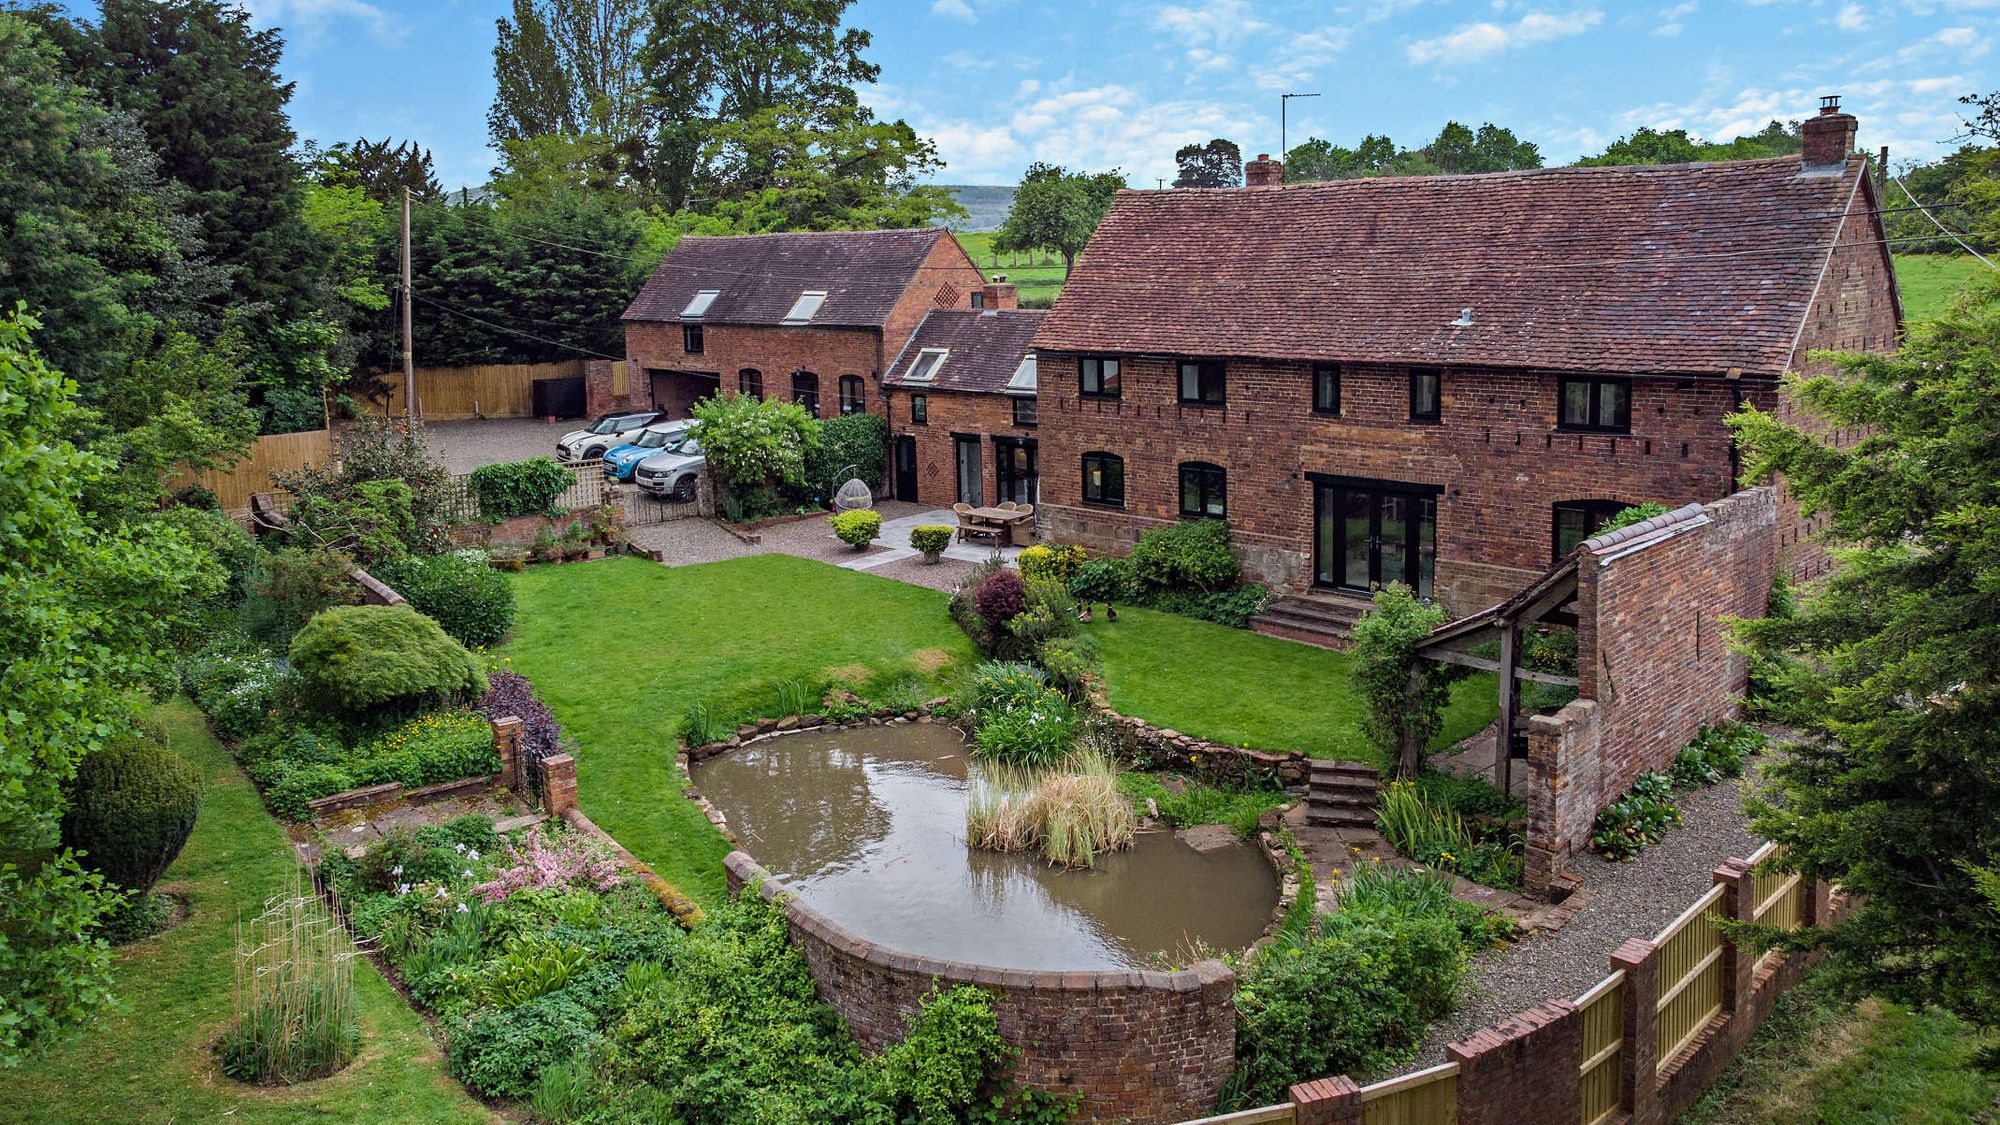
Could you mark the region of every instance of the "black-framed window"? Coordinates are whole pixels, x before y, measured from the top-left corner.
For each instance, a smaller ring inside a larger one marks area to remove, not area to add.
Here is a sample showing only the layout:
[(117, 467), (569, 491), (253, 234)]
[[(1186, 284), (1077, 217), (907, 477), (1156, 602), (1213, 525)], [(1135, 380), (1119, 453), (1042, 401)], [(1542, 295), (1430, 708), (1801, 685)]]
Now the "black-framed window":
[(1435, 368), (1412, 368), (1409, 373), (1410, 420), (1420, 422), (1438, 422), (1441, 418), (1441, 392), (1442, 372)]
[(1036, 427), (1038, 422), (1038, 403), (1035, 397), (1013, 397), (1012, 402), (1012, 420), (1015, 427)]
[(1118, 398), (1122, 395), (1120, 368), (1120, 360), (1109, 357), (1081, 357), (1079, 361), (1079, 388), (1081, 396), (1100, 398)]
[(1082, 455), (1082, 499), (1087, 504), (1123, 508), (1125, 501), (1125, 478), (1122, 457), (1106, 452), (1087, 452)]
[(1621, 378), (1579, 377), (1563, 376), (1559, 382), (1559, 428), (1566, 430), (1625, 433), (1630, 431), (1631, 389), (1629, 380)]
[(1183, 360), (1178, 363), (1178, 387), (1179, 403), (1187, 405), (1216, 406), (1226, 403), (1226, 376), (1224, 362), (1219, 360)]
[(820, 417), (819, 392), (819, 377), (813, 372), (799, 371), (792, 376), (793, 401), (805, 408), (812, 417), (816, 418)]
[(1179, 465), (1180, 497), (1180, 513), (1183, 518), (1226, 518), (1226, 472), (1220, 466), (1203, 462), (1190, 462)]
[(921, 394), (913, 394), (910, 398), (910, 420), (912, 424), (927, 425), (928, 421), (927, 406), (927, 395)]
[(1610, 518), (1630, 505), (1620, 501), (1591, 499), (1564, 501), (1553, 504), (1552, 537), (1552, 557), (1560, 560), (1601, 528)]
[(684, 352), (688, 354), (702, 354), (704, 350), (704, 340), (703, 325), (696, 323), (685, 323), (683, 327)]
[(1312, 410), (1316, 413), (1338, 415), (1341, 410), (1341, 368), (1337, 365), (1314, 365), (1312, 371), (1313, 385)]
[(740, 394), (760, 399), (764, 398), (763, 379), (761, 371), (753, 368), (740, 369), (738, 377)]
[(848, 374), (840, 376), (838, 382), (839, 409), (841, 416), (865, 412), (864, 383), (860, 376)]

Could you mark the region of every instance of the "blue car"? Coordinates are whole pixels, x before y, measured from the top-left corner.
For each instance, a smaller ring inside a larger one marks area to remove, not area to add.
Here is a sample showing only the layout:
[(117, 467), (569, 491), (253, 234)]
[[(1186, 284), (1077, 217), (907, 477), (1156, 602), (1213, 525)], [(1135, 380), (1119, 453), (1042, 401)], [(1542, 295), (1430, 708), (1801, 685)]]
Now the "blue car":
[(647, 426), (629, 443), (612, 448), (603, 455), (604, 473), (608, 478), (623, 482), (631, 481), (634, 469), (641, 460), (660, 452), (686, 435), (692, 420), (682, 419)]

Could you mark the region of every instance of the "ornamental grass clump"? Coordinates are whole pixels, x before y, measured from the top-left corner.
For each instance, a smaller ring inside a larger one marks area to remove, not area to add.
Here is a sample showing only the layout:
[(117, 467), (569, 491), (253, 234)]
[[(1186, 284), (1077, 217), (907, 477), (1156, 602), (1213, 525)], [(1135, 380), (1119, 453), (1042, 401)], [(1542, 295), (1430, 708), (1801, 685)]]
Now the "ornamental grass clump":
[(232, 1078), (260, 1084), (289, 1084), (330, 1075), (351, 1062), (361, 1045), (351, 961), (355, 955), (323, 902), (294, 870), (289, 890), (268, 900), (265, 911), (249, 922), (238, 924), (235, 993), (236, 1019), (220, 1044), (222, 1070)]
[(1131, 803), (1120, 793), (1116, 769), (1109, 760), (1094, 752), (1080, 751), (1052, 770), (1028, 770), (1000, 767), (984, 770), (968, 801), (967, 837), (976, 847), (1008, 853), (1037, 849), (1049, 862), (1064, 866), (1093, 867), (1096, 855), (1129, 847), (1137, 827)]

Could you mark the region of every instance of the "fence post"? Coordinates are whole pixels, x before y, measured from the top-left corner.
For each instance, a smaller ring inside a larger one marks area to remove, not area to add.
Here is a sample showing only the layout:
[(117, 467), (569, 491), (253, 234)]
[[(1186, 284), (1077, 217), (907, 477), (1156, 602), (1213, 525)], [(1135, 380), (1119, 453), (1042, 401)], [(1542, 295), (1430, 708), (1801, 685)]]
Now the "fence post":
[(1363, 1119), (1363, 1107), (1360, 1096), (1360, 1087), (1345, 1075), (1313, 1080), (1290, 1087), (1289, 1095), (1293, 1108), (1293, 1125), (1360, 1125)]
[(1446, 1047), (1446, 1058), (1459, 1064), (1457, 1079), (1457, 1122), (1461, 1125), (1505, 1125), (1525, 1121), (1550, 1122), (1578, 1120), (1582, 1111), (1581, 1066), (1583, 1059), (1581, 1018), (1574, 1002), (1558, 999), (1544, 1002)]
[(544, 758), (541, 764), (543, 783), (542, 799), (544, 808), (550, 817), (559, 818), (577, 804), (577, 784), (574, 757), (565, 753)]
[[(1757, 908), (1756, 887), (1749, 862), (1731, 857), (1713, 870), (1713, 881), (1724, 888), (1722, 917), (1739, 922), (1753, 922)], [(1733, 1015), (1751, 994), (1755, 958), (1746, 955), (1737, 942), (1723, 931), (1720, 963), (1722, 990), (1722, 1010)]]
[(1661, 1121), (1658, 1091), (1658, 1010), (1657, 947), (1651, 941), (1635, 938), (1626, 941), (1610, 955), (1611, 970), (1623, 972), (1624, 1043), (1621, 1105), (1630, 1115), (1631, 1125), (1657, 1125)]
[(500, 762), (500, 784), (509, 790), (520, 791), (525, 787), (521, 767), (520, 743), (524, 724), (520, 717), (508, 716), (491, 721), (493, 740)]

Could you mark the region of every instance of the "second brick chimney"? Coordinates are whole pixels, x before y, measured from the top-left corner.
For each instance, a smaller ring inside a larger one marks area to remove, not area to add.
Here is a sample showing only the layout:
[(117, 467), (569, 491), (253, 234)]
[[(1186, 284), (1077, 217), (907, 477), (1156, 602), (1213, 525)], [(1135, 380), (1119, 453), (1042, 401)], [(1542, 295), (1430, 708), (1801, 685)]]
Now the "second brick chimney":
[(1281, 161), (1272, 160), (1268, 154), (1259, 154), (1255, 160), (1245, 163), (1245, 187), (1258, 187), (1277, 186), (1282, 184), (1283, 166)]
[(1000, 274), (982, 287), (981, 309), (989, 310), (1018, 308), (1018, 303), (1016, 286), (1006, 280), (1006, 275)]
[(1854, 148), (1858, 125), (1857, 118), (1841, 111), (1839, 95), (1822, 97), (1818, 115), (1803, 122), (1801, 128), (1803, 147), (1801, 162), (1802, 170), (1811, 171), (1840, 167)]

